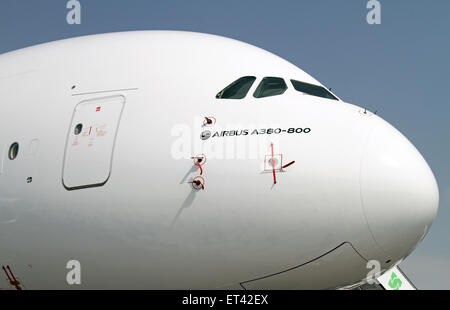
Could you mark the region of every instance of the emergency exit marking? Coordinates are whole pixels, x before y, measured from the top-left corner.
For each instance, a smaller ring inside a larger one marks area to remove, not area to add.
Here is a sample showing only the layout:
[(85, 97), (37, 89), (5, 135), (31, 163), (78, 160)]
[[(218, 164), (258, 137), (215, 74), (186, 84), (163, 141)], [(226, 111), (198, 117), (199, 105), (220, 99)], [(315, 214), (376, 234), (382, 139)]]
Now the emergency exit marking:
[(66, 142), (63, 172), (62, 178), (64, 187), (68, 190), (80, 190), (89, 187), (94, 187), (103, 186), (108, 181), (110, 174), (116, 134), (118, 131), (120, 120), (125, 102), (125, 97), (118, 95), (92, 99), (81, 101), (75, 108), (72, 116), (71, 127), (75, 127), (78, 123), (83, 124), (82, 134), (78, 135), (78, 145), (73, 146), (75, 137), (72, 135), (71, 139)]

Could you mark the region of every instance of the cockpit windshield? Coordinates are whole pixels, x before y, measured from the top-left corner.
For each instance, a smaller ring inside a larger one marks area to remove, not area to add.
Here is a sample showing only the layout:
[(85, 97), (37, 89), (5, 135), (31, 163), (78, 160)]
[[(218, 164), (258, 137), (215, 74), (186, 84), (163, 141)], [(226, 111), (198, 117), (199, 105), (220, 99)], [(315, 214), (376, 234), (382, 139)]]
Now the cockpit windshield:
[[(244, 76), (231, 83), (216, 95), (216, 99), (244, 99), (256, 80), (256, 76)], [(263, 77), (253, 94), (253, 97), (258, 98), (262, 98), (280, 95), (284, 94), (288, 88), (288, 86), (283, 78), (279, 77)], [(291, 83), (296, 91), (309, 95), (334, 100), (340, 100), (323, 86), (316, 85), (291, 79)]]
[(325, 98), (334, 100), (338, 100), (334, 95), (325, 88), (320, 86), (307, 83), (294, 80), (291, 80), (292, 84), (297, 91), (302, 92), (309, 95)]
[(256, 77), (252, 76), (246, 76), (240, 78), (229, 85), (217, 94), (216, 97), (218, 99), (242, 99), (244, 98), (256, 79)]
[(262, 79), (262, 80), (255, 91), (253, 95), (256, 98), (260, 98), (279, 95), (283, 94), (287, 89), (287, 86), (284, 80), (284, 79), (277, 77), (266, 77)]

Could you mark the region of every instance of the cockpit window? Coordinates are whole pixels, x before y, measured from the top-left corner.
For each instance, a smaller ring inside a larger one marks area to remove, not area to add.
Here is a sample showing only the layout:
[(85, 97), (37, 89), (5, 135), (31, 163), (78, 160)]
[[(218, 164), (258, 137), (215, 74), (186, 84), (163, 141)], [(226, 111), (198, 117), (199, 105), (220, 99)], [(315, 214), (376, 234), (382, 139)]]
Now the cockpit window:
[(334, 100), (338, 100), (334, 95), (325, 88), (320, 86), (307, 83), (294, 80), (291, 80), (292, 83), (294, 87), (297, 91), (302, 92), (309, 95), (325, 98)]
[(229, 85), (216, 95), (217, 100), (218, 99), (242, 99), (244, 98), (256, 79), (256, 77), (252, 76), (246, 76), (240, 78)]
[(285, 83), (284, 79), (277, 77), (266, 77), (262, 79), (262, 80), (255, 91), (253, 95), (256, 98), (260, 98), (279, 95), (283, 94), (286, 91), (287, 87), (286, 83)]

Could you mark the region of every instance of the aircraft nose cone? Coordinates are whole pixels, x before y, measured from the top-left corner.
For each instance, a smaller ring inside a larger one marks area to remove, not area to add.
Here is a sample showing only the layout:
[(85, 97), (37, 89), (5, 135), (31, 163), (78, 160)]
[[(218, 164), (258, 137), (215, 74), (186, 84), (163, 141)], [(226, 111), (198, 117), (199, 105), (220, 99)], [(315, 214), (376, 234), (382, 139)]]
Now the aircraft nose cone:
[(361, 191), (362, 201), (369, 228), (377, 244), (381, 247), (383, 251), (392, 261), (402, 259), (409, 255), (426, 235), (436, 215), (439, 202), (438, 187), (434, 176), (430, 168), (418, 150), (398, 131), (387, 123), (383, 122), (374, 128), (368, 140), (361, 166)]

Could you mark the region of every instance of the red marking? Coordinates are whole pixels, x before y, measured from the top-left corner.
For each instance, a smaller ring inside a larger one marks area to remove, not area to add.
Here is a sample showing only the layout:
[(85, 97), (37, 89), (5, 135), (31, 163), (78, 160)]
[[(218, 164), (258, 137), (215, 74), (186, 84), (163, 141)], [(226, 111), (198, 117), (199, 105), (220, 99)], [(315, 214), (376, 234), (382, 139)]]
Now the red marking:
[(88, 135), (92, 134), (91, 133), (92, 127), (92, 125), (89, 130), (89, 134)]
[(204, 189), (204, 186), (201, 182), (201, 181), (196, 180), (191, 183), (193, 183), (197, 185), (197, 186), (201, 185), (202, 189)]
[[(275, 161), (275, 170), (278, 171), (276, 172), (281, 171), (281, 167), (283, 164), (283, 155), (281, 154), (275, 154), (273, 158), (269, 153), (269, 155), (265, 155), (264, 162), (264, 171), (267, 171), (272, 172), (273, 169), (272, 164), (272, 157)], [(278, 159), (278, 163), (277, 161)]]
[(9, 282), (12, 283), (12, 281), (9, 275), (4, 266), (2, 266), (2, 269), (8, 278)]
[(295, 163), (295, 161), (293, 161), (283, 166), (282, 169), (286, 168)]
[(14, 275), (11, 270), (8, 264), (7, 267), (7, 268), (14, 280), (15, 281), (17, 282), (16, 277), (15, 279)]
[(192, 182), (190, 182), (192, 185), (194, 189), (198, 190), (199, 189), (195, 187), (194, 184), (197, 186), (200, 186), (200, 184), (203, 191), (204, 189), (204, 180), (201, 176), (197, 176)]
[(275, 165), (275, 161), (274, 157), (273, 142), (271, 145), (272, 162), (272, 170), (273, 172), (274, 184), (278, 183), (277, 182), (276, 176)]
[[(15, 287), (18, 290), (22, 290), (20, 283), (15, 277), (8, 264), (5, 270), (5, 268), (3, 265), (2, 268), (5, 273), (6, 274), (11, 285)], [(7, 271), (7, 269), (9, 271), (9, 275)], [(12, 277), (12, 279), (10, 278)], [(11, 274), (11, 277), (10, 276)]]
[(212, 125), (214, 125), (216, 123), (216, 119), (213, 117), (204, 117), (204, 119), (203, 126)]
[(200, 175), (204, 174), (203, 173), (202, 165), (197, 161), (196, 164), (200, 169)]
[(102, 109), (101, 108), (100, 106), (96, 108), (96, 112), (98, 112)]
[(202, 164), (200, 165), (205, 165), (206, 161), (206, 156), (203, 154), (201, 154), (194, 157), (191, 157), (192, 160), (193, 158), (194, 164), (195, 165), (197, 164), (197, 162)]
[(99, 127), (96, 127), (96, 132), (98, 137), (105, 136), (107, 132), (104, 130), (106, 126), (107, 125), (103, 125)]

